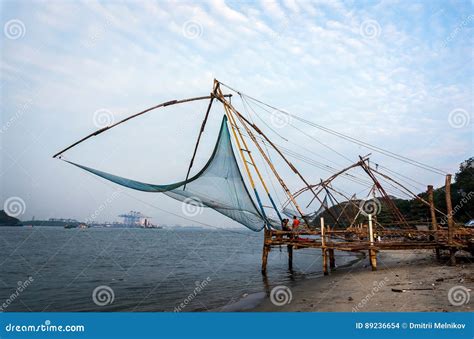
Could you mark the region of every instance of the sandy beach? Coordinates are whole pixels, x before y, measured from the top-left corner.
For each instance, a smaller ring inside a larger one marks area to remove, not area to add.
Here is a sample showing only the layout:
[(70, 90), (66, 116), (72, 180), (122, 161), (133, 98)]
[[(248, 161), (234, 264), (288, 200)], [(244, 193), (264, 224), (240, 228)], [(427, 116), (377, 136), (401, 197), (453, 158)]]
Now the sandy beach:
[(447, 258), (437, 261), (433, 252), (428, 250), (419, 250), (415, 251), (385, 251), (378, 254), (378, 271), (372, 272), (366, 257), (352, 266), (333, 270), (329, 275), (315, 279), (310, 279), (289, 287), (292, 295), (291, 301), (282, 306), (276, 306), (268, 296), (256, 307), (252, 311), (274, 312), (278, 311), (287, 312), (412, 312), (418, 311), (427, 312), (468, 312), (473, 310), (472, 300), (459, 306), (453, 305), (448, 298), (448, 291), (455, 286), (462, 286), (461, 292), (471, 297), (474, 286), (474, 271), (471, 258), (465, 257), (460, 257), (456, 266), (447, 266)]

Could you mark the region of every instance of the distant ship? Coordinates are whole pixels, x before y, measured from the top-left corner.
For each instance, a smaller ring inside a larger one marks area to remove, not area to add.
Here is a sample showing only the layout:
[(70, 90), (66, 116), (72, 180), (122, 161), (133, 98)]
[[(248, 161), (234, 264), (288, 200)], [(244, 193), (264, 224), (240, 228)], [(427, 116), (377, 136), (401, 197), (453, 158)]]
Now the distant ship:
[(113, 224), (113, 226), (117, 227), (124, 227), (128, 228), (130, 227), (134, 228), (137, 227), (149, 229), (161, 229), (164, 227), (153, 224), (150, 220), (152, 218), (144, 215), (138, 211), (131, 211), (128, 213), (119, 215), (119, 217), (123, 218), (123, 223), (119, 224)]
[(150, 224), (150, 225), (145, 226), (141, 226), (142, 228), (149, 229), (163, 229), (163, 227), (162, 226)]
[(83, 229), (87, 229), (89, 226), (84, 223), (81, 223), (77, 224), (67, 224), (63, 227), (66, 229), (72, 229), (76, 228)]

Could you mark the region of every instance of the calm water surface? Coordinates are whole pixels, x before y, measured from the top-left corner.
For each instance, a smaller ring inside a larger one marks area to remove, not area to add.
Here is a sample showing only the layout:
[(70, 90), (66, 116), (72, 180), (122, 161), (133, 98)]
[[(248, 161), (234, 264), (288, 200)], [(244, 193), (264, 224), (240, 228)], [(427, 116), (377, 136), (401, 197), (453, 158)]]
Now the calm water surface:
[[(273, 286), (283, 284), (290, 286), (300, 280), (319, 275), (321, 270), (320, 252), (315, 250), (295, 251), (293, 272), (288, 271), (286, 249), (273, 249), (269, 257), (267, 280), (263, 278), (260, 271), (263, 234), (249, 231), (201, 230), (116, 229), (100, 228), (83, 230), (54, 227), (0, 227), (0, 305), (17, 291), (18, 283), (33, 277), (33, 282), (12, 301), (5, 311), (172, 311), (186, 299), (189, 301), (182, 311), (200, 311), (211, 310), (234, 303), (247, 294), (268, 291)], [(100, 307), (93, 302), (92, 295), (95, 288), (102, 285), (109, 286), (114, 291), (114, 302)], [(337, 263), (341, 265), (355, 259), (347, 254), (336, 255)], [(207, 279), (208, 283), (197, 295), (190, 298), (198, 284)]]

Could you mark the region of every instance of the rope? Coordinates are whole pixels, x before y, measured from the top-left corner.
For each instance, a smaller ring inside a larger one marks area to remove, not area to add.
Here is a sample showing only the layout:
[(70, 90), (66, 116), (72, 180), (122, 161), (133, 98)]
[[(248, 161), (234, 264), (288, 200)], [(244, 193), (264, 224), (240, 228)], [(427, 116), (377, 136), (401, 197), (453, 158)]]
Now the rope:
[(256, 103), (264, 105), (285, 115), (289, 116), (299, 121), (311, 126), (348, 141), (356, 144), (370, 149), (374, 151), (393, 158), (406, 163), (437, 174), (444, 175), (447, 173), (440, 169), (434, 167), (412, 159), (382, 148), (363, 141), (328, 128), (305, 119), (277, 108), (236, 90), (225, 84), (221, 83), (225, 87), (251, 100)]

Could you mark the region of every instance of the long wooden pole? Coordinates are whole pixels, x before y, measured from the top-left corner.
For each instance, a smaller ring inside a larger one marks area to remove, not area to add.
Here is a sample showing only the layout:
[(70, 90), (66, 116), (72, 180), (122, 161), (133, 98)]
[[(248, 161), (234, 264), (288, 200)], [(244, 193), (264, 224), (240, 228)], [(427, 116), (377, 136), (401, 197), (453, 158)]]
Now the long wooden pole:
[[(266, 214), (255, 184), (254, 180), (249, 167), (244, 152), (245, 150), (249, 155), (250, 153), (244, 139), (240, 134), (240, 140), (237, 134), (236, 130), (238, 131), (232, 112), (224, 105), (224, 108), (232, 126), (231, 130), (232, 130), (240, 155), (248, 176), (250, 183), (255, 195), (260, 209), (263, 217), (265, 221), (265, 227), (268, 228)], [(215, 90), (220, 97), (222, 94), (219, 88), (218, 82), (215, 87)], [(252, 165), (256, 168), (252, 160)], [(243, 142), (243, 148), (241, 143), (241, 142)]]
[(448, 244), (450, 247), (450, 261), (451, 265), (455, 265), (456, 261), (455, 254), (456, 250), (454, 247), (453, 238), (455, 225), (454, 225), (452, 205), (451, 196), (451, 174), (447, 174), (445, 184), (445, 194), (447, 211), (448, 233)]
[[(406, 191), (416, 199), (418, 200), (430, 208), (430, 204), (424, 199), (410, 190), (405, 186), (400, 183), (389, 176), (378, 171), (372, 168), (370, 168), (371, 172), (372, 172), (376, 173), (399, 186)], [(447, 216), (443, 212), (438, 209), (435, 208), (435, 211), (444, 216)]]
[[(267, 163), (282, 187), (287, 195), (292, 201), (295, 207), (300, 214), (303, 219), (304, 214), (296, 201), (293, 197), (290, 191), (281, 177), (278, 173), (270, 160), (257, 141), (251, 130), (248, 127), (242, 119), (240, 113), (227, 101), (218, 92), (217, 97), (223, 104), (226, 111), (233, 111), (239, 120), (249, 136), (254, 143), (264, 159)], [(260, 172), (256, 166), (254, 166), (258, 174), (264, 188), (269, 196), (269, 198), (280, 219), (282, 219), (274, 202), (266, 185)], [(251, 156), (250, 151), (249, 154)], [(252, 159), (253, 162), (253, 156)]]
[(373, 248), (374, 244), (373, 221), (372, 223), (372, 214), (368, 214), (368, 223), (370, 247), (369, 252), (370, 263), (372, 268), (372, 271), (376, 271), (377, 268), (376, 253), (375, 249)]
[[(336, 177), (346, 172), (355, 167), (361, 166), (360, 165), (360, 161), (349, 166), (334, 174), (325, 180), (323, 181), (325, 185), (329, 185)], [(312, 185), (309, 187), (306, 186), (294, 193), (294, 196), (297, 197), (311, 188), (313, 189), (321, 185), (319, 184), (315, 184), (317, 185)], [(314, 201), (315, 197), (314, 196), (308, 204), (307, 207)], [(320, 188), (316, 193), (317, 195), (321, 192), (322, 192), (323, 188)]]
[[(433, 192), (433, 187), (432, 185), (428, 185), (427, 189), (428, 197), (428, 201), (430, 205), (430, 210), (431, 218), (432, 228), (434, 232), (434, 239), (437, 244), (438, 242), (438, 226), (436, 218), (436, 214), (435, 210)], [(438, 260), (440, 257), (440, 249), (437, 247), (435, 250), (436, 256)]]
[(325, 229), (324, 218), (322, 217), (320, 218), (321, 228), (321, 245), (322, 255), (323, 273), (324, 275), (328, 275), (328, 267), (327, 252), (326, 248)]
[[(201, 125), (201, 126), (197, 140), (195, 146), (193, 153), (187, 172), (185, 180), (186, 181), (188, 180), (190, 172), (192, 168), (200, 141), (201, 138), (205, 128), (208, 118), (212, 105), (215, 96), (211, 96), (208, 107), (206, 111), (204, 119)], [(186, 187), (186, 183), (183, 188), (184, 191)]]
[[(254, 143), (264, 159), (270, 167), (274, 174), (287, 195), (291, 193), (287, 187), (285, 183), (276, 170), (267, 155), (258, 143), (255, 137), (252, 132), (248, 128), (239, 116), (237, 114), (237, 117), (246, 130), (247, 134), (249, 135), (251, 139)], [(281, 222), (283, 220), (279, 211), (262, 176), (256, 165), (255, 166), (256, 170), (258, 174), (264, 188)], [(302, 218), (303, 216), (302, 212), (300, 209), (295, 199), (294, 201), (295, 208), (297, 208)], [(251, 152), (250, 155), (251, 157)], [(253, 162), (253, 157), (252, 160)]]
[(254, 160), (252, 153), (249, 149), (247, 144), (238, 126), (235, 118), (233, 112), (232, 114), (232, 110), (225, 107), (226, 113), (231, 116), (230, 117), (232, 121), (231, 121), (234, 129), (236, 129), (240, 136), (242, 142), (250, 159), (252, 165), (257, 174), (258, 177), (273, 207), (277, 214), (280, 221), (282, 222), (283, 220), (279, 211), (271, 195), (263, 177), (255, 161)]
[[(81, 143), (94, 136), (96, 136), (129, 120), (137, 117), (158, 108), (178, 104), (200, 100), (211, 99), (213, 95), (207, 95), (209, 96), (204, 96), (185, 99), (168, 101), (149, 108), (137, 113), (136, 113), (113, 124), (99, 129), (83, 138), (77, 141), (53, 155), (53, 159), (57, 157), (63, 153)], [(223, 97), (231, 97), (231, 94), (227, 94)]]
[(445, 194), (447, 210), (448, 233), (448, 244), (452, 246), (453, 240), (454, 223), (453, 218), (452, 211), (451, 190), (451, 174), (447, 174), (449, 175), (446, 175), (445, 188)]
[[(244, 127), (247, 133), (254, 143), (264, 159), (269, 166), (275, 176), (287, 195), (291, 200), (293, 204), (302, 218), (304, 219), (304, 214), (296, 200), (294, 198), (283, 179), (276, 170), (272, 163), (256, 139), (252, 132), (247, 126), (243, 120), (238, 116), (237, 116)], [(269, 194), (268, 189), (267, 192)]]
[[(266, 140), (287, 164), (297, 176), (301, 179), (308, 189), (312, 192), (314, 196), (321, 204), (330, 215), (336, 220), (338, 218), (334, 214), (324, 203), (314, 191), (311, 186), (302, 175), (296, 168), (283, 154), (275, 144), (254, 124), (249, 121), (236, 110), (232, 106), (232, 108), (239, 118), (240, 117), (244, 123), (251, 127)], [(297, 211), (303, 216), (302, 210)], [(296, 200), (293, 198), (292, 202)], [(223, 102), (227, 102), (224, 99)], [(292, 197), (294, 196), (290, 193)]]
[[(327, 186), (324, 184), (322, 180), (321, 179), (321, 184), (332, 203), (336, 206), (340, 205), (339, 201), (336, 198), (329, 190)], [(342, 211), (341, 212), (335, 221), (336, 225), (340, 225), (339, 220), (343, 213), (344, 213), (347, 219), (349, 220), (349, 218), (347, 214), (345, 212), (345, 208), (347, 205), (342, 209)], [(335, 201), (332, 201), (333, 200)]]
[(396, 218), (398, 218), (401, 223), (401, 224), (405, 224), (408, 228), (409, 226), (405, 219), (398, 208), (389, 196), (378, 180), (372, 172), (370, 166), (366, 164), (362, 157), (360, 157), (361, 160), (360, 165), (362, 168), (368, 175), (372, 180), (374, 182), (375, 186), (381, 194), (383, 198), (390, 208), (392, 213), (395, 217)]

